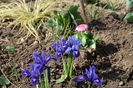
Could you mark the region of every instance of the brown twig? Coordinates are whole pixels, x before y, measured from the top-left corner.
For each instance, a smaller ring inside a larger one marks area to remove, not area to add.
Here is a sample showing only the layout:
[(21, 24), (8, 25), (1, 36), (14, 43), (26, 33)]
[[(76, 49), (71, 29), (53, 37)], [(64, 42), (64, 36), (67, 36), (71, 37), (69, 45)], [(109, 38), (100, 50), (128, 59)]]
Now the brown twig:
[(84, 4), (84, 0), (80, 0), (80, 6), (83, 14), (84, 22), (87, 23), (88, 23), (88, 21), (86, 13)]

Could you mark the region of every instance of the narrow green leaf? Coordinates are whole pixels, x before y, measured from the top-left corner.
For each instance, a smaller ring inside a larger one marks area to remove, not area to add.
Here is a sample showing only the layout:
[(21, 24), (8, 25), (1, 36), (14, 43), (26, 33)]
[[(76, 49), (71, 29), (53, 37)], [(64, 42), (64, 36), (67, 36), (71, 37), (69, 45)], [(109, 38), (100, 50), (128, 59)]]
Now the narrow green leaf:
[(67, 77), (67, 75), (62, 75), (61, 78), (60, 77), (57, 81), (56, 79), (56, 83), (61, 83), (65, 81)]
[(73, 59), (70, 65), (69, 77), (72, 78), (73, 72)]
[(95, 40), (91, 40), (90, 43), (89, 49), (90, 48), (91, 48), (95, 50), (96, 48), (96, 41)]
[(63, 68), (65, 75), (68, 75), (69, 71), (66, 69), (68, 68), (66, 63), (64, 59), (65, 58), (62, 58), (63, 66)]
[(86, 44), (87, 37), (86, 36), (82, 36), (81, 42), (84, 47)]

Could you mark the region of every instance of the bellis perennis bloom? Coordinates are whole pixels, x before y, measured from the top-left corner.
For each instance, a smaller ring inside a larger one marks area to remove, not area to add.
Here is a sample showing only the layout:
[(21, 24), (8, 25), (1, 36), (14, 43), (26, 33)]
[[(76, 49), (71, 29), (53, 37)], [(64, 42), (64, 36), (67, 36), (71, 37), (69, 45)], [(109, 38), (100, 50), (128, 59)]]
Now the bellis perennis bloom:
[(86, 70), (86, 73), (82, 75), (77, 77), (76, 80), (76, 82), (87, 81), (91, 81), (89, 82), (94, 83), (98, 85), (102, 85), (103, 84), (102, 80), (100, 80), (96, 73), (96, 69), (95, 66), (90, 66), (89, 70), (88, 72), (88, 68), (84, 69)]
[[(32, 85), (35, 85), (39, 83), (39, 79), (41, 75), (44, 70), (48, 70), (48, 75), (50, 76), (50, 70), (49, 66), (46, 64), (51, 60), (55, 60), (50, 53), (49, 55), (46, 59), (46, 55), (42, 50), (41, 57), (39, 53), (40, 52), (35, 52), (33, 53), (34, 63), (30, 65), (31, 67), (31, 69), (24, 68), (24, 73), (22, 75), (23, 77), (30, 76), (31, 77), (31, 81)], [(49, 80), (50, 80), (50, 77), (49, 77), (48, 76)]]
[(89, 30), (88, 29), (88, 25), (86, 24), (81, 24), (77, 26), (75, 30), (76, 31), (81, 32)]

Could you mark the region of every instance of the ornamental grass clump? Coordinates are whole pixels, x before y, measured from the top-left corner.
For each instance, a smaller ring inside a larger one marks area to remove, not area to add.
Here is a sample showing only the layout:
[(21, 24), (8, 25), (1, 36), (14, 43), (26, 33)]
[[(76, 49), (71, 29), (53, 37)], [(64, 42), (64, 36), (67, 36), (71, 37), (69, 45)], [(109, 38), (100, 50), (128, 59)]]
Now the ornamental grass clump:
[[(17, 0), (19, 1), (15, 1), (11, 3), (5, 3), (1, 4), (0, 9), (0, 19), (12, 19), (8, 22), (5, 22), (4, 25), (9, 26), (7, 27), (13, 26), (13, 30), (15, 27), (18, 31), (18, 33), (17, 38), (20, 39), (17, 43), (21, 43), (25, 41), (27, 39), (32, 35), (34, 36), (36, 40), (39, 40), (39, 35), (38, 31), (42, 25), (43, 26), (44, 26), (44, 22), (50, 18), (52, 14), (57, 8), (55, 8), (55, 2), (52, 0), (37, 0), (33, 1), (33, 3), (30, 2), (28, 3), (27, 4), (25, 0)], [(1, 24), (3, 24), (2, 21)]]
[(55, 42), (53, 46), (55, 48), (56, 52), (56, 58), (60, 59), (61, 62), (62, 60), (63, 66), (64, 74), (62, 75), (60, 79), (57, 80), (57, 83), (63, 82), (64, 81), (68, 78), (72, 78), (74, 68), (73, 70), (74, 57), (75, 58), (76, 58), (80, 56), (80, 53), (79, 48), (83, 46), (82, 45), (80, 41), (81, 40), (79, 40), (74, 36), (70, 37), (69, 36), (68, 40), (65, 40), (63, 36), (62, 41), (61, 39), (60, 43)]
[[(32, 85), (36, 85), (38, 88), (39, 83), (44, 86), (39, 87), (41, 88), (48, 88), (51, 86), (49, 85), (50, 79), (50, 66), (48, 66), (48, 62), (51, 60), (55, 60), (50, 53), (47, 58), (46, 55), (42, 50), (41, 55), (41, 57), (39, 53), (40, 52), (35, 52), (33, 53), (34, 63), (30, 65), (31, 67), (31, 69), (24, 68), (24, 73), (22, 75), (23, 77), (30, 76)], [(42, 77), (43, 74), (44, 80)]]
[[(96, 73), (96, 67), (94, 66), (90, 66), (90, 68), (87, 67), (85, 70), (85, 74), (81, 74), (83, 75), (77, 77), (76, 79), (76, 83), (77, 81), (78, 83), (83, 81), (87, 81), (89, 85), (88, 84), (88, 88), (92, 88), (92, 85), (93, 83), (97, 85), (102, 85), (103, 83), (103, 82), (98, 76)], [(89, 72), (88, 70), (89, 68)]]

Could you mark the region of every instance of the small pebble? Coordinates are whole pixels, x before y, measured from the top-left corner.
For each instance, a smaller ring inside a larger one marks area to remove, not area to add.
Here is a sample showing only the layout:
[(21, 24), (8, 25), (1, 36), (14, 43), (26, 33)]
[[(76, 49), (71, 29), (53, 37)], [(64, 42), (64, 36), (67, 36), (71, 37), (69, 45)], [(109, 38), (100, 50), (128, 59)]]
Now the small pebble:
[(119, 83), (119, 86), (123, 86), (124, 84), (123, 80), (122, 82), (121, 80)]

